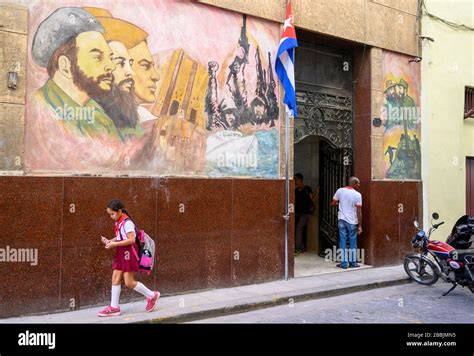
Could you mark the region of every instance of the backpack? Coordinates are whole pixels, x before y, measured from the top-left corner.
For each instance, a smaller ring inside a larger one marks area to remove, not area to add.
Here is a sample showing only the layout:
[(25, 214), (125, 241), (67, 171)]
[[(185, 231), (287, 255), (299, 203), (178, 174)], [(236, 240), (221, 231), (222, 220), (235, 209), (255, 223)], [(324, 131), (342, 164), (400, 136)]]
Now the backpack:
[(137, 253), (136, 249), (133, 249), (134, 252), (139, 264), (139, 272), (145, 273), (149, 275), (153, 268), (155, 256), (155, 242), (144, 230), (140, 230), (136, 229), (136, 243), (138, 246), (139, 251)]
[[(138, 252), (136, 248), (132, 248), (133, 253), (138, 261), (139, 267), (139, 272), (145, 273), (149, 275), (153, 269), (155, 257), (155, 243), (153, 239), (143, 230), (139, 230), (134, 223), (135, 227), (136, 238), (135, 242), (138, 248)], [(126, 218), (124, 222), (130, 219), (131, 218)]]

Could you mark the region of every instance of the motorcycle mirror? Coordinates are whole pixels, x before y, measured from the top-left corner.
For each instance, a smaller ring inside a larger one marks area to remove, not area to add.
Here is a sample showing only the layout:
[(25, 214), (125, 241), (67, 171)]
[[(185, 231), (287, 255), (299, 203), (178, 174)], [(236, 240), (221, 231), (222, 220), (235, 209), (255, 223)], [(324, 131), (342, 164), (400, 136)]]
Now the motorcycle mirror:
[(418, 229), (420, 225), (419, 226), (419, 222), (415, 220), (414, 223), (415, 228), (417, 228)]
[(434, 220), (438, 220), (439, 218), (439, 214), (436, 212), (435, 211), (432, 215), (432, 217)]

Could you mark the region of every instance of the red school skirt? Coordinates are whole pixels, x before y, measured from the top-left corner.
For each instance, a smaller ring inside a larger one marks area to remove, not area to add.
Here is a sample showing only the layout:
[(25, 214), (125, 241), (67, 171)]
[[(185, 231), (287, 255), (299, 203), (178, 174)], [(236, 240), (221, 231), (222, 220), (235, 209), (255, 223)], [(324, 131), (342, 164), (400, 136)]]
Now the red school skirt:
[(116, 247), (116, 250), (112, 266), (113, 270), (119, 270), (125, 272), (134, 272), (138, 271), (139, 267), (138, 261), (135, 254), (132, 249), (135, 249), (135, 244), (125, 246), (120, 246)]

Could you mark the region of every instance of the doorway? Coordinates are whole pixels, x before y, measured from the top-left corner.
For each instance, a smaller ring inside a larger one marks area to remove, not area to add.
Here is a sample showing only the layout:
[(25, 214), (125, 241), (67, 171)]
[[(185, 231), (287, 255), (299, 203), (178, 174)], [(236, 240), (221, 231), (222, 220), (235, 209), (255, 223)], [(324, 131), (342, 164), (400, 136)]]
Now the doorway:
[[(302, 174), (304, 178), (303, 182), (315, 192), (320, 185), (320, 179), (319, 175), (320, 167), (320, 157), (319, 153), (321, 136), (311, 135), (294, 145), (294, 172)], [(305, 252), (320, 254), (319, 227), (319, 201), (314, 201), (314, 210), (309, 219), (305, 233), (304, 242), (305, 240)]]
[[(304, 236), (305, 251), (295, 255), (295, 277), (300, 277), (342, 271), (336, 267), (337, 261), (338, 236), (337, 223), (338, 215), (336, 206), (331, 205), (332, 198), (336, 190), (345, 185), (352, 172), (351, 160), (346, 161), (350, 155), (350, 150), (334, 147), (326, 138), (316, 135), (309, 135), (294, 145), (294, 172), (303, 174), (304, 184), (310, 187), (313, 192), (319, 191), (318, 199), (314, 202), (314, 210), (309, 219)], [(371, 267), (360, 264), (362, 268)]]
[(353, 173), (353, 93), (352, 50), (320, 45), (309, 41), (301, 40), (296, 51), (298, 64), (295, 68), (295, 79), (298, 114), (294, 122), (294, 173), (303, 173), (305, 185), (309, 185), (314, 192), (320, 186), (319, 196), (314, 211), (309, 220), (306, 231), (306, 251), (295, 256), (295, 277), (340, 271), (336, 266), (336, 254), (328, 252), (338, 249), (337, 207), (331, 205), (332, 197), (337, 189), (346, 184), (348, 179)]

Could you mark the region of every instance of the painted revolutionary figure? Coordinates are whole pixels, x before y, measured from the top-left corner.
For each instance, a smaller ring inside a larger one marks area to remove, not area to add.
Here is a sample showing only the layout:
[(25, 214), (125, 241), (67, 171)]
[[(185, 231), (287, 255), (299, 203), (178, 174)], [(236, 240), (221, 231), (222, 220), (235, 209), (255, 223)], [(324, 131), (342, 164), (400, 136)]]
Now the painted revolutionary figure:
[[(79, 171), (99, 169), (124, 170), (135, 168), (134, 163), (139, 162), (133, 158), (141, 152), (146, 144), (151, 144), (151, 139), (139, 139), (144, 135), (128, 137), (124, 132), (120, 117), (109, 107), (103, 105), (116, 89), (114, 73), (118, 77), (120, 72), (115, 63), (116, 59), (104, 35), (105, 29), (100, 21), (83, 8), (58, 8), (40, 24), (35, 34), (32, 47), (32, 55), (37, 64), (48, 69), (49, 80), (35, 94), (35, 104), (39, 114), (34, 121), (29, 124), (26, 134), (29, 142), (26, 153), (27, 164), (31, 169), (54, 171), (58, 169), (62, 170)], [(118, 42), (115, 48), (121, 47)], [(127, 119), (133, 120), (133, 115)]]
[(135, 96), (135, 73), (133, 69), (134, 60), (130, 54), (130, 50), (145, 40), (149, 36), (145, 31), (131, 23), (117, 18), (113, 18), (111, 13), (107, 10), (98, 8), (86, 7), (84, 9), (93, 15), (105, 29), (104, 36), (113, 54), (112, 58), (115, 68), (112, 73), (114, 78), (112, 89), (101, 93), (96, 98), (97, 102), (101, 105), (120, 130), (125, 134), (129, 131), (128, 135), (136, 133), (135, 130), (140, 131), (141, 126), (139, 121), (138, 108), (138, 102)]
[[(60, 8), (50, 15), (38, 28), (33, 41), (32, 55), (35, 61), (41, 66), (47, 69), (50, 79), (36, 92), (36, 99), (42, 102), (61, 118), (66, 118), (65, 122), (69, 122), (79, 130), (94, 131), (107, 130), (112, 137), (118, 135), (110, 118), (103, 112), (103, 108), (91, 98), (98, 93), (111, 91), (113, 79), (112, 72), (115, 68), (111, 59), (112, 53), (103, 36), (104, 29), (96, 19), (83, 9), (77, 8)], [(79, 106), (86, 109), (93, 109), (99, 112), (87, 122), (88, 126), (84, 128), (75, 111), (67, 109), (64, 105), (70, 103), (72, 110)]]
[[(158, 0), (149, 6), (161, 23), (141, 12), (140, 25), (135, 24), (134, 9), (127, 4), (115, 11), (122, 16), (117, 17), (107, 8), (90, 7), (85, 0), (75, 0), (74, 4), (83, 5), (55, 8), (52, 3), (35, 9), (39, 14), (32, 16), (31, 68), (28, 72), (30, 89), (25, 129), (25, 167), (28, 172), (42, 173), (113, 174), (144, 174), (161, 175), (174, 174), (275, 176), (278, 171), (278, 102), (270, 52), (262, 49), (271, 47), (278, 37), (278, 30), (262, 33), (256, 29), (252, 36), (247, 33), (247, 19), (244, 15), (239, 38), (227, 40), (225, 34), (219, 35), (224, 48), (202, 48), (201, 44), (180, 40), (187, 36), (206, 36), (211, 30), (203, 25), (197, 32), (194, 25), (200, 24), (197, 14), (204, 13), (213, 17), (214, 21), (224, 21), (220, 12), (206, 7), (182, 6), (192, 24), (175, 28), (178, 33), (163, 37), (163, 28), (173, 22), (158, 11), (158, 6), (180, 6), (169, 0)], [(228, 168), (228, 158), (244, 159), (245, 165), (236, 169), (220, 169), (221, 162)], [(226, 14), (239, 27), (240, 15)], [(250, 26), (255, 29), (264, 26), (254, 19)], [(161, 36), (158, 41), (148, 33)], [(112, 5), (112, 1), (104, 0), (104, 4)]]
[(408, 95), (408, 82), (402, 78), (396, 83), (389, 79), (386, 83), (384, 102), (384, 108), (386, 119), (384, 125), (386, 131), (398, 126), (403, 126), (403, 132), (400, 136), (396, 147), (389, 145), (386, 150), (384, 155), (389, 155), (390, 165), (386, 174), (386, 178), (397, 179), (421, 179), (421, 153), (419, 140), (414, 133), (410, 138), (410, 132), (417, 129), (418, 119), (418, 109), (413, 98)]
[(265, 123), (270, 127), (274, 127), (279, 114), (278, 102), (275, 92), (276, 85), (273, 74), (271, 56), (268, 52), (268, 70), (263, 69), (259, 46), (255, 50), (255, 57), (257, 80), (255, 94), (249, 105), (249, 98), (246, 80), (246, 69), (249, 62), (250, 45), (246, 31), (246, 15), (243, 15), (243, 22), (237, 48), (233, 60), (227, 69), (226, 84), (227, 94), (220, 101), (217, 80), (219, 65), (215, 60), (208, 63), (209, 75), (208, 89), (206, 99), (206, 111), (208, 115), (207, 129), (222, 128), (229, 130), (235, 130), (244, 125), (258, 126)]
[[(155, 62), (147, 41), (148, 35), (144, 30), (124, 20), (113, 18), (111, 13), (107, 9), (93, 8), (86, 8), (91, 14), (95, 15), (105, 29), (105, 36), (114, 52), (121, 75), (122, 86), (119, 82), (115, 91), (120, 94), (114, 98), (114, 91), (110, 92), (99, 101), (113, 112), (112, 117), (117, 117), (122, 125), (122, 130), (128, 127), (136, 138), (149, 132), (150, 134), (152, 148), (148, 147), (148, 136), (143, 140), (146, 145), (141, 153), (146, 160), (141, 167), (164, 172), (197, 171), (202, 169), (204, 165), (205, 134), (193, 124), (180, 118), (166, 115), (158, 116), (152, 112), (156, 99), (157, 84), (160, 79)], [(129, 75), (125, 77), (123, 71), (128, 68)], [(114, 101), (121, 104), (115, 106)], [(124, 59), (129, 62), (124, 64)]]
[(387, 149), (384, 154), (385, 155), (389, 154), (389, 160), (391, 165), (393, 162), (394, 156), (396, 149), (397, 148), (389, 145)]
[(278, 120), (279, 110), (277, 98), (275, 93), (276, 85), (273, 75), (271, 56), (268, 52), (268, 69), (264, 69), (259, 46), (255, 47), (255, 63), (256, 83), (254, 96), (249, 98), (246, 77), (248, 71), (253, 70), (248, 68), (251, 49), (247, 33), (247, 17), (243, 14), (243, 21), (237, 47), (233, 54), (233, 58), (226, 70), (226, 79), (224, 88), (219, 88), (218, 80), (220, 65), (215, 61), (208, 61), (208, 73), (209, 77), (205, 111), (208, 115), (207, 130), (216, 132), (209, 136), (207, 140), (207, 160), (215, 163), (219, 166), (228, 167), (234, 165), (238, 166), (242, 163), (253, 168), (257, 166), (257, 157), (259, 149), (259, 141), (256, 134), (258, 126), (267, 129), (275, 127), (275, 121)]
[[(173, 137), (167, 136), (164, 141), (159, 139), (164, 129), (168, 132), (175, 128), (175, 120), (167, 118), (160, 120), (145, 105), (152, 105), (155, 100), (156, 85), (159, 79), (154, 62), (146, 41), (148, 34), (140, 28), (124, 20), (113, 18), (109, 10), (89, 7), (83, 8), (70, 7), (57, 9), (38, 26), (32, 45), (32, 54), (36, 63), (47, 69), (49, 79), (35, 94), (35, 106), (38, 111), (37, 119), (28, 126), (26, 159), (29, 168), (38, 171), (92, 171), (160, 170), (165, 171), (169, 167), (175, 170), (187, 169), (196, 171), (203, 168), (203, 148), (198, 149), (201, 159), (194, 158), (189, 146), (196, 142), (170, 142), (183, 134), (179, 132)], [(186, 154), (186, 159), (174, 165), (176, 152)], [(201, 138), (200, 148), (205, 145), (205, 138)]]

